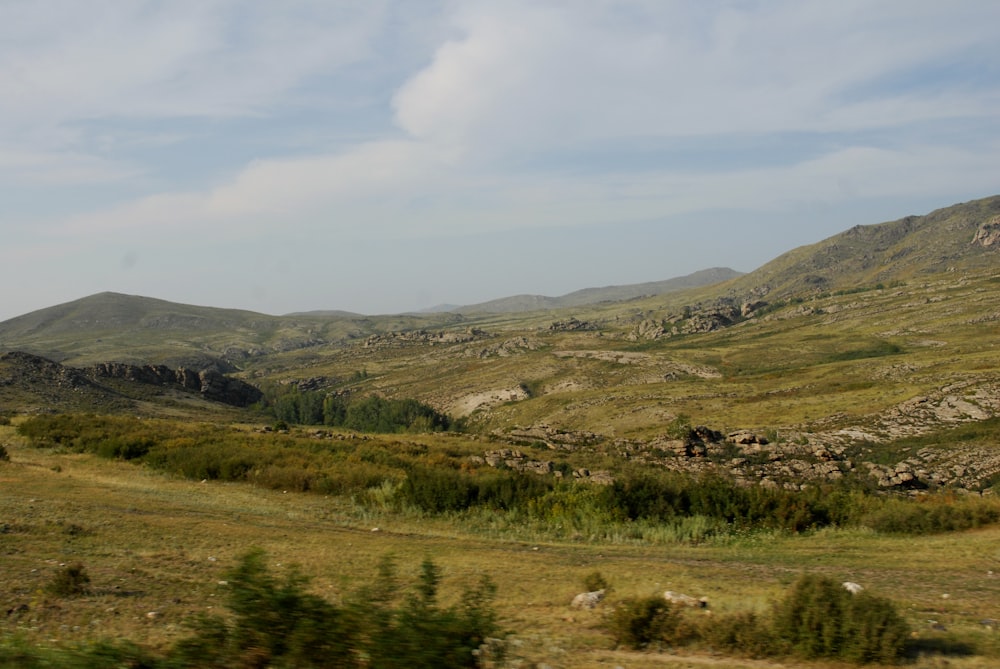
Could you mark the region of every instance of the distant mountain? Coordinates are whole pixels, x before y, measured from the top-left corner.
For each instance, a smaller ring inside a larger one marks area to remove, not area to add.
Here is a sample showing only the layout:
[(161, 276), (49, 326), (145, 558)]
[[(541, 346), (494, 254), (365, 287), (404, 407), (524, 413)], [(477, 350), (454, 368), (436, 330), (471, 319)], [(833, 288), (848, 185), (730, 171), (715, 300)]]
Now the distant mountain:
[(381, 333), (474, 326), (491, 322), (493, 313), (513, 323), (526, 313), (560, 309), (612, 304), (649, 296), (674, 295), (693, 304), (708, 304), (721, 298), (736, 306), (757, 301), (770, 303), (788, 298), (896, 282), (917, 285), (921, 277), (944, 272), (1000, 272), (1000, 195), (880, 224), (859, 225), (818, 243), (793, 249), (747, 275), (727, 268), (715, 268), (664, 281), (578, 290), (560, 297), (521, 295), (439, 311), (366, 317), (336, 310), (272, 316), (249, 311), (177, 304), (152, 298), (106, 292), (26, 314), (0, 323), (0, 352), (17, 350), (76, 365), (90, 365), (109, 361), (225, 371), (246, 369), (252, 360), (266, 356), (347, 343)]
[(437, 313), (455, 312), (461, 309), (461, 305), (444, 303), (430, 307), (424, 308), (417, 311), (416, 313), (428, 314)]
[(153, 298), (105, 292), (15, 317), (0, 324), (0, 341), (6, 338), (18, 338), (40, 333), (56, 334), (65, 332), (138, 330), (147, 329), (190, 331), (240, 327), (248, 323), (259, 322), (273, 318), (254, 312), (179, 304)]
[(301, 317), (324, 318), (365, 318), (365, 315), (341, 310), (312, 310), (312, 311), (290, 313), (283, 316), (285, 318), (297, 318)]
[[(375, 332), (407, 329), (425, 325), (433, 317), (397, 316), (368, 317), (342, 312), (325, 312), (272, 316), (249, 311), (188, 305), (146, 297), (106, 292), (29, 313), (0, 323), (0, 351), (21, 350), (61, 362), (71, 362), (76, 365), (113, 361), (141, 364), (151, 363), (199, 370), (209, 368), (228, 370), (251, 358), (365, 337)], [(439, 322), (456, 319), (452, 314), (434, 317)]]
[(616, 302), (657, 295), (724, 282), (742, 276), (742, 273), (728, 268), (711, 268), (683, 276), (661, 281), (583, 289), (558, 297), (550, 297), (538, 295), (518, 295), (476, 304), (451, 308), (450, 311), (461, 313), (513, 313), (577, 307), (607, 302)]

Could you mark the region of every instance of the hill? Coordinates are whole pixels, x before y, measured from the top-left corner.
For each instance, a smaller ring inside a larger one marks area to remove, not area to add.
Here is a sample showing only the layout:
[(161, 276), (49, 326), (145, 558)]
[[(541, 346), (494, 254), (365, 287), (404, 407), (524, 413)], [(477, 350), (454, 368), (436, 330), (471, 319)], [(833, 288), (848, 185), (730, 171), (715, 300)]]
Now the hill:
[[(96, 296), (0, 324), (1, 345), (57, 350), (73, 367), (22, 353), (0, 354), (0, 437), (2, 482), (16, 512), (0, 526), (12, 548), (2, 587), (13, 596), (4, 629), (48, 645), (54, 637), (89, 642), (99, 618), (119, 637), (170, 647), (185, 620), (233, 586), (216, 561), (232, 562), (249, 542), (267, 549), (275, 566), (299, 564), (319, 576), (315, 591), (340, 595), (346, 578), (328, 568), (331, 550), (350, 576), (370, 584), (375, 554), (439, 557), (468, 581), (486, 572), (497, 573), (505, 616), (530, 633), (511, 652), (549, 664), (659, 666), (705, 662), (743, 667), (786, 666), (790, 658), (728, 661), (712, 643), (683, 654), (613, 652), (603, 625), (625, 603), (671, 588), (712, 600), (705, 627), (745, 630), (799, 571), (846, 579), (892, 595), (913, 627), (908, 653), (919, 661), (971, 668), (997, 665), (995, 549), (1000, 515), (1000, 366), (995, 337), (1000, 319), (1000, 215), (996, 196), (897, 221), (856, 227), (813, 245), (792, 250), (750, 274), (715, 284), (618, 301), (602, 301), (544, 311), (383, 316), (317, 315), (267, 316), (113, 295)], [(326, 420), (328, 411), (406, 404), (411, 399), (461, 418), (461, 431), (370, 434)], [(71, 555), (94, 575), (90, 595), (38, 605), (60, 555)], [(254, 410), (222, 404), (193, 387), (195, 377), (221, 388), (260, 389), (273, 403)], [(607, 576), (614, 588), (604, 609), (574, 610), (569, 605), (587, 575)], [(103, 358), (192, 358), (209, 369), (195, 374), (167, 365), (82, 362)], [(118, 416), (25, 416), (84, 411)]]
[(381, 330), (418, 327), (431, 322), (439, 324), (454, 320), (453, 314), (424, 318), (408, 315), (371, 317), (341, 312), (274, 316), (248, 311), (179, 304), (153, 298), (106, 292), (29, 313), (0, 323), (0, 350), (22, 350), (58, 361), (84, 365), (108, 361), (190, 367), (197, 370), (209, 368), (231, 371), (248, 360), (288, 351), (357, 339)]
[[(1000, 297), (996, 288), (1000, 197), (993, 197), (887, 223), (856, 227), (813, 245), (792, 250), (752, 273), (714, 284), (632, 299), (529, 312), (404, 315), (371, 317), (306, 315), (276, 317), (249, 312), (180, 305), (147, 298), (102, 294), (0, 323), (0, 349), (27, 351), (82, 368), (110, 361), (223, 372), (259, 385), (417, 400), (467, 420), (471, 429), (503, 440), (578, 443), (577, 433), (595, 435), (582, 441), (631, 440), (639, 451), (664, 439), (664, 426), (683, 418), (719, 431), (744, 430), (782, 434), (784, 439), (835, 449), (925, 435), (966, 420), (987, 420), (1000, 413), (996, 398), (1000, 377), (990, 329), (1000, 320)], [(977, 482), (991, 475), (994, 457), (980, 452)]]
[(162, 365), (133, 365), (121, 363), (104, 363), (85, 368), (71, 367), (24, 352), (0, 353), (0, 415), (19, 412), (42, 413), (57, 411), (73, 411), (102, 413), (135, 412), (186, 415), (227, 412), (230, 407), (246, 407), (261, 399), (260, 390), (238, 379), (228, 377), (215, 369), (172, 368)]
[(727, 287), (731, 293), (766, 293), (775, 298), (808, 295), (831, 290), (845, 290), (868, 285), (917, 280), (921, 277), (946, 272), (989, 271), (997, 266), (997, 253), (1000, 248), (997, 232), (1000, 228), (1000, 196), (994, 196), (937, 210), (922, 216), (909, 216), (893, 221), (871, 225), (858, 225), (818, 243), (789, 251), (753, 272), (734, 281)]
[(272, 316), (249, 311), (180, 304), (148, 297), (106, 292), (32, 312), (0, 323), (0, 350), (22, 350), (59, 361), (88, 364), (109, 360), (184, 366), (200, 369), (210, 367), (232, 370), (234, 365), (242, 366), (246, 360), (299, 349), (340, 344), (376, 333), (454, 325), (465, 321), (458, 311), (510, 313), (531, 310), (543, 310), (630, 299), (642, 295), (653, 295), (721, 281), (740, 274), (728, 269), (712, 269), (673, 279), (636, 285), (584, 289), (559, 298), (508, 298), (481, 305), (413, 314), (368, 316), (331, 309)]
[(742, 275), (742, 273), (728, 268), (711, 268), (680, 277), (655, 282), (581, 289), (559, 297), (550, 297), (539, 295), (518, 295), (471, 305), (436, 309), (470, 314), (479, 313), (513, 313), (533, 311), (552, 310), (593, 305), (605, 302), (619, 302), (642, 297), (655, 296), (697, 287), (721, 283)]

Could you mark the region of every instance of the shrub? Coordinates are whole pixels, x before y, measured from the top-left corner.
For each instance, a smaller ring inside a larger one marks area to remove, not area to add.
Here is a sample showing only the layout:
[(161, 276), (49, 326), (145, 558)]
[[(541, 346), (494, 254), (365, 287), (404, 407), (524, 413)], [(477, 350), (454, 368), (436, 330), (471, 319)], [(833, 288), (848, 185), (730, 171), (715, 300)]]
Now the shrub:
[(753, 612), (738, 612), (732, 614), (713, 616), (699, 626), (699, 634), (704, 642), (714, 651), (737, 654), (752, 657), (765, 657), (777, 654), (777, 645), (768, 624)]
[(822, 658), (836, 658), (860, 663), (875, 662), (896, 662), (901, 658), (909, 632), (906, 624), (890, 601), (864, 593), (852, 595), (832, 579), (806, 574), (796, 582), (791, 592), (775, 608), (773, 626), (775, 636), (788, 644), (792, 652), (807, 659)]
[(847, 640), (841, 655), (844, 659), (861, 664), (875, 662), (888, 664), (898, 662), (903, 654), (909, 635), (909, 628), (891, 601), (862, 592), (851, 598), (850, 616), (846, 626)]
[(58, 597), (73, 597), (87, 594), (90, 578), (81, 562), (64, 566), (57, 572), (45, 589), (51, 594)]
[(583, 586), (586, 592), (591, 592), (600, 590), (611, 591), (611, 585), (599, 571), (594, 571), (583, 578)]
[(440, 466), (436, 467), (414, 466), (409, 471), (399, 491), (401, 501), (426, 511), (435, 513), (466, 510), (475, 506), (482, 506), (499, 510), (508, 510), (528, 505), (531, 501), (548, 493), (555, 486), (552, 479), (534, 474), (502, 471), (488, 471), (480, 473), (472, 473)]
[(10, 459), (9, 454), (4, 444), (0, 444), (0, 461), (9, 461)]
[(360, 624), (361, 644), (369, 666), (390, 669), (437, 669), (441, 667), (476, 667), (478, 650), (497, 632), (496, 617), (491, 605), (496, 590), (490, 579), (483, 579), (477, 587), (466, 590), (457, 606), (442, 608), (436, 603), (441, 571), (432, 561), (425, 560), (414, 592), (409, 593), (398, 606), (393, 605), (398, 588), (394, 567), (390, 559), (381, 562), (379, 577), (372, 588), (362, 591), (354, 603)]
[(425, 559), (417, 585), (411, 593), (402, 594), (392, 561), (387, 559), (380, 563), (378, 576), (371, 585), (345, 598), (345, 605), (338, 607), (306, 591), (307, 580), (294, 570), (281, 580), (268, 572), (261, 550), (249, 552), (227, 576), (230, 589), (227, 604), (232, 614), (232, 624), (217, 616), (203, 616), (195, 620), (196, 634), (176, 644), (170, 654), (171, 666), (215, 668), (238, 667), (333, 667), (349, 669), (353, 667), (406, 668), (477, 667), (477, 650), (498, 631), (492, 603), (496, 588), (485, 578), (478, 587), (466, 590), (458, 605), (445, 608), (436, 603), (441, 570), (432, 562)]
[(306, 579), (293, 569), (284, 579), (278, 579), (267, 571), (263, 551), (255, 550), (245, 555), (239, 564), (226, 575), (229, 589), (227, 604), (234, 616), (233, 625), (227, 625), (221, 618), (206, 616), (196, 619), (197, 631), (196, 636), (178, 643), (171, 655), (183, 666), (258, 666), (295, 667), (358, 666), (352, 652), (353, 640), (344, 622), (342, 612), (321, 598), (305, 591)]
[(667, 645), (673, 646), (682, 645), (691, 641), (697, 636), (695, 630), (683, 620), (683, 609), (668, 602), (660, 596), (649, 596), (644, 598), (626, 599), (618, 604), (607, 619), (607, 627), (617, 645), (637, 650), (652, 646)]

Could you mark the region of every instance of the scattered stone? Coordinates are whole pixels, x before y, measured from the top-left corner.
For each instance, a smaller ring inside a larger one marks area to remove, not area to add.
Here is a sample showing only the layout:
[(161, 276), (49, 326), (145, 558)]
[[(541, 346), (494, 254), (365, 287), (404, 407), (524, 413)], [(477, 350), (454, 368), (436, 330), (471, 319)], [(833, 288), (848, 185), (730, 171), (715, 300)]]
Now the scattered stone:
[(594, 609), (605, 598), (605, 589), (601, 589), (596, 591), (581, 593), (577, 594), (572, 601), (571, 607), (575, 609)]

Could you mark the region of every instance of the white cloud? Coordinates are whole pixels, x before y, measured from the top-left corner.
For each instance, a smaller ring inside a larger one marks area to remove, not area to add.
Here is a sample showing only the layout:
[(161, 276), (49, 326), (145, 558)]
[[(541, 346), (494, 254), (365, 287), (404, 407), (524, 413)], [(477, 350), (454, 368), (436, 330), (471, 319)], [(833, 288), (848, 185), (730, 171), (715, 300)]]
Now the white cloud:
[(6, 64), (0, 75), (0, 96), (18, 103), (4, 106), (3, 115), (25, 123), (41, 117), (55, 123), (97, 117), (225, 116), (251, 114), (287, 101), (279, 98), (310, 76), (331, 71), (369, 55), (369, 41), (378, 24), (381, 3), (354, 5), (319, 3), (281, 10), (270, 3), (234, 3), (226, 1), (173, 2), (167, 3), (107, 1), (82, 3), (72, 1), (35, 3), (6, 3), (0, 10), (0, 59)]
[[(848, 99), (855, 91), (897, 73), (943, 61), (966, 49), (987, 50), (994, 39), (990, 22), (977, 21), (940, 3), (800, 2), (729, 3), (714, 11), (694, 3), (539, 3), (517, 2), (465, 4), (454, 20), (462, 35), (440, 46), (431, 65), (407, 83), (393, 99), (400, 125), (415, 136), (440, 141), (463, 142), (476, 148), (521, 151), (574, 142), (626, 137), (840, 130), (898, 125), (902, 108), (908, 121), (990, 114), (996, 95), (962, 88), (949, 91), (946, 106), (936, 99), (912, 107), (912, 96), (885, 90), (857, 100)], [(626, 7), (635, 8), (628, 21), (621, 14)], [(1000, 19), (1000, 9), (987, 12)]]
[[(379, 29), (385, 3), (313, 3), (279, 7), (269, 2), (232, 2), (228, 0), (160, 2), (47, 0), (35, 3), (1, 3), (0, 11), (0, 98), (8, 102), (0, 106), (0, 150), (9, 166), (19, 162), (29, 173), (10, 175), (14, 180), (59, 183), (103, 182), (133, 177), (145, 171), (106, 154), (121, 148), (100, 135), (129, 135), (128, 130), (87, 129), (84, 123), (140, 120), (148, 125), (159, 119), (216, 118), (279, 114), (296, 107), (301, 85), (372, 56), (372, 40)], [(150, 130), (161, 140), (178, 134)]]
[[(658, 220), (719, 209), (769, 211), (886, 197), (905, 199), (993, 190), (1000, 181), (996, 116), (1000, 95), (994, 43), (1000, 8), (995, 2), (735, 0), (715, 3), (657, 0), (443, 0), (415, 5), (399, 1), (285, 4), (223, 0), (155, 2), (48, 0), (0, 4), (0, 99), (15, 102), (0, 106), (0, 187), (51, 184), (53, 201), (72, 191), (59, 185), (101, 184), (102, 207), (88, 203), (68, 218), (47, 211), (45, 202), (16, 213), (35, 234), (57, 242), (111, 239), (124, 249), (179, 248), (192, 241), (225, 249), (228, 239), (267, 246), (279, 238), (332, 245), (346, 239), (379, 241), (531, 228)], [(720, 156), (688, 170), (684, 157), (701, 153)], [(241, 136), (251, 117), (268, 141)], [(379, 121), (353, 125), (350, 117), (374, 109)], [(203, 159), (214, 164), (201, 175), (180, 174)], [(204, 149), (195, 140), (214, 132), (226, 139)], [(985, 131), (970, 142), (970, 127)]]

